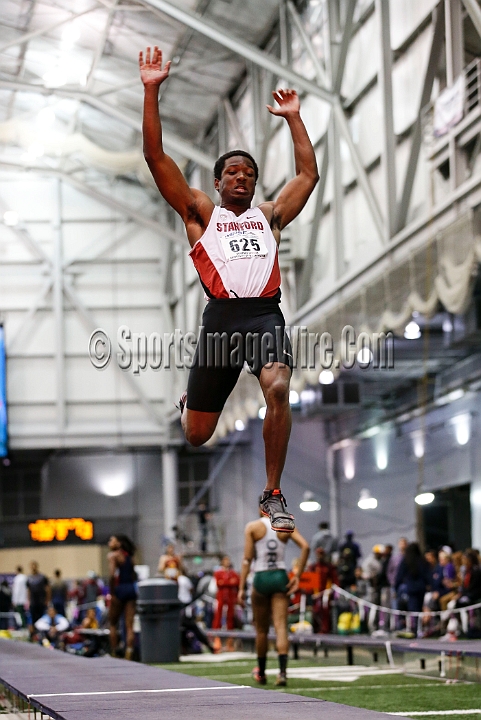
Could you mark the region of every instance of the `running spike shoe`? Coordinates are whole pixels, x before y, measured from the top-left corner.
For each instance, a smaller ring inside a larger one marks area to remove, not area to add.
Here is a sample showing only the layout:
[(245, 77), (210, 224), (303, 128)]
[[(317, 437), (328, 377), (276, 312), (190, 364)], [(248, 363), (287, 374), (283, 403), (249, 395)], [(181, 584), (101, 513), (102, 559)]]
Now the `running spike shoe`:
[(286, 673), (284, 673), (280, 672), (277, 676), (276, 681), (275, 683), (276, 687), (286, 687), (287, 685), (287, 678)]
[(261, 685), (266, 685), (267, 683), (267, 679), (265, 675), (260, 675), (259, 669), (260, 668), (256, 667), (252, 670), (252, 677), (255, 681), (256, 682)]
[(262, 514), (269, 518), (273, 531), (280, 532), (292, 533), (295, 528), (295, 518), (286, 510), (287, 504), (279, 488), (274, 490), (264, 491), (261, 499), (260, 506)]

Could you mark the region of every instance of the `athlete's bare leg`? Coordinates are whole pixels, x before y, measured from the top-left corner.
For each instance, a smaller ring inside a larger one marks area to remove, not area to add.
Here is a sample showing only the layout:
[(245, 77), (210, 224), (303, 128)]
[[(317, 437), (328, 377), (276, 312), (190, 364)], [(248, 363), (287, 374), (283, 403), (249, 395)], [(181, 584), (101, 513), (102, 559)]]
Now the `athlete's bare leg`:
[(124, 617), (126, 636), (126, 659), (132, 659), (133, 652), (135, 644), (135, 636), (133, 627), (134, 623), (134, 618), (136, 611), (136, 600), (130, 600), (125, 603)]
[(260, 376), (260, 383), (266, 402), (267, 407), (263, 427), (263, 433), (265, 449), (266, 473), (267, 477), (266, 490), (272, 490), (280, 487), (280, 481), (285, 462), (291, 427), (291, 413), (289, 401), (289, 389), (291, 374), (290, 368), (283, 364), (276, 362), (263, 367)]
[(196, 447), (200, 446), (209, 440), (212, 436), (216, 428), (221, 412), (206, 412), (191, 410), (185, 407), (181, 417), (181, 422), (184, 433), (187, 440), (190, 444)]
[(258, 592), (253, 587), (251, 598), (254, 620), (256, 631), (256, 651), (257, 657), (262, 658), (267, 656), (268, 646), (268, 634), (270, 622), (271, 610), (270, 598)]
[(276, 635), (276, 648), (279, 655), (288, 654), (288, 644), (287, 621), (289, 597), (284, 593), (276, 593), (271, 596), (272, 619)]

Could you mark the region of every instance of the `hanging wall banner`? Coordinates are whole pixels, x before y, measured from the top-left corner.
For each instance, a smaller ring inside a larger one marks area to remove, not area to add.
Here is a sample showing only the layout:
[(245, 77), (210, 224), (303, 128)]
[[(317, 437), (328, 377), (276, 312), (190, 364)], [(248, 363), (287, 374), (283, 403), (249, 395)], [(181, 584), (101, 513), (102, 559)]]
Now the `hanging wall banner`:
[(434, 115), (433, 132), (435, 137), (439, 137), (445, 134), (462, 119), (463, 115), (464, 101), (464, 87), (465, 79), (462, 73), (452, 86), (445, 89), (436, 100), (434, 106)]

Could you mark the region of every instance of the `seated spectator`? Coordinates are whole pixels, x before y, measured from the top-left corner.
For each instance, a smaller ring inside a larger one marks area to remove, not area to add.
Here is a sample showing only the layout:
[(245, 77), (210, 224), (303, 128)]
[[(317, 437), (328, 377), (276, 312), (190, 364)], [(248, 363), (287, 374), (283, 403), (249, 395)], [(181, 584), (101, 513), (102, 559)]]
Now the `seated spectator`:
[(364, 579), (363, 575), (363, 571), (361, 567), (355, 567), (355, 582), (347, 589), (353, 594), (360, 598), (365, 600), (368, 598), (369, 590), (369, 583)]
[(436, 566), (438, 561), (436, 551), (432, 549), (427, 549), (424, 554), (424, 558), (432, 572)]
[(481, 601), (481, 571), (478, 553), (473, 549), (469, 549), (464, 552), (463, 561), (465, 572), (461, 587), (455, 597), (457, 608), (465, 607)]
[(99, 623), (96, 608), (88, 608), (85, 616), (81, 623), (81, 627), (85, 629), (99, 629)]
[(49, 605), (46, 613), (34, 623), (35, 628), (38, 632), (38, 636), (40, 641), (44, 646), (48, 647), (59, 648), (62, 634), (68, 629), (69, 623), (67, 619), (57, 613), (53, 605)]
[(158, 567), (158, 574), (168, 579), (175, 580), (181, 575), (185, 574), (185, 573), (181, 557), (175, 553), (175, 548), (173, 544), (169, 543), (166, 548), (165, 553), (160, 556)]
[(431, 599), (429, 606), (431, 610), (446, 610), (447, 604), (450, 600), (454, 598), (456, 585), (456, 572), (450, 556), (442, 549), (439, 553), (439, 560), (432, 572), (431, 583)]
[(430, 574), (429, 567), (423, 556), (417, 543), (410, 543), (407, 548), (404, 556), (399, 566), (396, 577), (395, 586), (398, 602), (399, 609), (405, 609), (409, 612), (421, 612), (423, 605), (424, 596), (429, 586), (430, 580)]
[(211, 653), (215, 653), (215, 649), (207, 636), (202, 630), (196, 621), (193, 609), (193, 585), (190, 579), (186, 575), (181, 575), (177, 577), (178, 587), (178, 598), (183, 605), (181, 612), (181, 638), (182, 652), (185, 654), (191, 652), (202, 652), (201, 645), (205, 645)]
[(334, 584), (338, 585), (338, 578), (335, 566), (326, 560), (323, 546), (317, 546), (316, 553), (317, 562), (310, 565), (308, 571), (319, 573), (319, 585), (320, 591), (318, 595), (313, 597), (314, 603), (312, 612), (313, 618), (313, 626), (314, 632), (330, 633), (330, 612), (329, 605), (324, 602), (323, 594), (325, 590)]

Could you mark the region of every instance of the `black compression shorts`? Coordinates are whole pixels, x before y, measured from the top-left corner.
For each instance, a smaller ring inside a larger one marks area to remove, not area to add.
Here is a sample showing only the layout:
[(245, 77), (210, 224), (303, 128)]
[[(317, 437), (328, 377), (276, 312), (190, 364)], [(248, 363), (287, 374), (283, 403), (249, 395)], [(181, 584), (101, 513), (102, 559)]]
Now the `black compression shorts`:
[(292, 351), (290, 342), (285, 332), (285, 321), (277, 299), (271, 298), (237, 298), (235, 299), (213, 299), (209, 301), (203, 313), (202, 328), (189, 377), (187, 391), (187, 409), (206, 412), (220, 412), (237, 381), (245, 362), (259, 379), (262, 368), (272, 362), (280, 362), (292, 368)]

